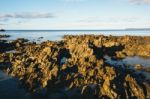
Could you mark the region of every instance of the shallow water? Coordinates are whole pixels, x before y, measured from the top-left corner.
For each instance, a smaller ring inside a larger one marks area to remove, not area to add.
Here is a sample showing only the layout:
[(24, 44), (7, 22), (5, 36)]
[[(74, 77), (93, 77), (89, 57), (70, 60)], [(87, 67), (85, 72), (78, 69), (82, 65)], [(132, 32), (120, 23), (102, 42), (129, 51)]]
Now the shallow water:
[(142, 65), (143, 69), (139, 70), (136, 70), (136, 72), (138, 74), (143, 74), (147, 80), (150, 80), (150, 72), (146, 71), (146, 69), (150, 68), (150, 58), (141, 57), (137, 56), (131, 57), (127, 57), (123, 59), (119, 60), (114, 60), (110, 58), (112, 57), (110, 57), (106, 55), (106, 56), (103, 57), (107, 60), (105, 61), (110, 64), (115, 66), (119, 66), (121, 68), (126, 68), (124, 67), (128, 65), (128, 69), (130, 69), (135, 70), (135, 68), (134, 68), (136, 64), (138, 64)]
[(5, 72), (0, 71), (0, 81), (6, 80), (11, 78), (4, 73)]
[(143, 57), (135, 56), (133, 57), (127, 57), (124, 59), (123, 60), (124, 63), (134, 66), (137, 64), (141, 64), (144, 68), (146, 68), (150, 67), (150, 58)]
[(140, 64), (145, 68), (149, 68), (150, 66), (150, 58), (142, 57), (138, 56), (130, 57), (125, 57), (124, 59), (118, 60), (112, 60), (111, 57), (110, 57), (106, 55), (105, 57), (106, 61), (107, 62), (114, 65), (122, 65), (127, 64), (125, 65), (135, 66), (136, 64)]
[(25, 91), (25, 89), (20, 87), (19, 82), (18, 80), (9, 76), (4, 73), (5, 72), (0, 71), (0, 99), (31, 99), (31, 95)]
[[(16, 40), (18, 38), (22, 38), (29, 39), (31, 41), (35, 41), (40, 42), (48, 40), (54, 41), (57, 40), (61, 40), (64, 35), (78, 35), (89, 34), (100, 35), (104, 35), (109, 36), (107, 35), (120, 36), (128, 35), (141, 36), (150, 36), (150, 30), (131, 30), (133, 31), (125, 30), (11, 30), (4, 32), (0, 32), (0, 34), (6, 34), (12, 36), (6, 39), (11, 40)], [(44, 38), (39, 38), (42, 37)]]

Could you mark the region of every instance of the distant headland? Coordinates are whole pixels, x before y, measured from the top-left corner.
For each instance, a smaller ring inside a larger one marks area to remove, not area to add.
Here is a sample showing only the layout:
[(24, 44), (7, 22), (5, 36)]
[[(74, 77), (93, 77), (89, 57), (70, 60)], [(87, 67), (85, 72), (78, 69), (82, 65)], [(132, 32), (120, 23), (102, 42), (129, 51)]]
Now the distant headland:
[(1, 33), (2, 32), (6, 31), (4, 29), (0, 29)]
[(150, 28), (127, 28), (124, 30), (150, 30)]

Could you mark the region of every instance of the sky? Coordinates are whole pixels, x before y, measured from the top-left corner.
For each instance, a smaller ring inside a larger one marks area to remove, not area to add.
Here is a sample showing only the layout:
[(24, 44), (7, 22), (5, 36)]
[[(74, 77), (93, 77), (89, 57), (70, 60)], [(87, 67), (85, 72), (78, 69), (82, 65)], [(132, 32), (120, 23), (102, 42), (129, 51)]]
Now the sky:
[(38, 30), (42, 30), (47, 29), (45, 30), (67, 29), (114, 29), (135, 28), (150, 28), (150, 0), (0, 0), (0, 28), (8, 29), (13, 30), (22, 30), (22, 29), (26, 30), (34, 29)]

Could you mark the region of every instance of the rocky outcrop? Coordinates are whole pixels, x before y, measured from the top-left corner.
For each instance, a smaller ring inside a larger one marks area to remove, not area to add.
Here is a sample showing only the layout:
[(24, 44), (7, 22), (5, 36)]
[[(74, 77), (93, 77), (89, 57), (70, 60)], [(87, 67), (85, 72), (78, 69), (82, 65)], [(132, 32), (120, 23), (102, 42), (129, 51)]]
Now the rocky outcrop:
[[(3, 38), (7, 38), (11, 36), (9, 35), (0, 35), (0, 54), (3, 53), (14, 50), (19, 47), (26, 45), (27, 45), (28, 40), (23, 38), (19, 38), (16, 40), (7, 42), (9, 41), (2, 39)], [(29, 44), (29, 43), (28, 42), (28, 44)]]
[(0, 35), (0, 38), (5, 38), (10, 37), (10, 35)]
[[(128, 36), (122, 37), (117, 37), (98, 35), (97, 36), (93, 35), (83, 35), (79, 36), (64, 36), (64, 40), (56, 42), (47, 41), (40, 44), (23, 44), (19, 41), (20, 44), (14, 43), (18, 45), (16, 47), (17, 53), (9, 53), (5, 55), (6, 59), (10, 62), (12, 66), (7, 69), (8, 74), (12, 76), (17, 77), (27, 89), (34, 93), (36, 98), (40, 98), (55, 99), (70, 99), (74, 98), (75, 99), (79, 98), (80, 99), (101, 99), (105, 98), (118, 99), (126, 98), (128, 99), (132, 98), (143, 99), (150, 97), (150, 85), (149, 81), (142, 76), (138, 74), (135, 70), (131, 70), (127, 68), (123, 68), (118, 66), (114, 66), (110, 64), (105, 62), (104, 55), (107, 55), (120, 58), (130, 55), (135, 55), (148, 56), (150, 55), (149, 50), (149, 38), (145, 37), (132, 37)], [(145, 45), (145, 49), (141, 48)], [(5, 60), (1, 61), (4, 62)], [(1, 58), (4, 59), (4, 57)]]

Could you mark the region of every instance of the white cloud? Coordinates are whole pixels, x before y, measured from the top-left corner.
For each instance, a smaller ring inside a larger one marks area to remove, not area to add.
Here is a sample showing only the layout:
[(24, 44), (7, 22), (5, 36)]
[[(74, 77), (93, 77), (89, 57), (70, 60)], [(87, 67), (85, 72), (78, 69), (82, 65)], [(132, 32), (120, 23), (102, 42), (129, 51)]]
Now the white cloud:
[(128, 0), (132, 3), (137, 4), (150, 4), (150, 0)]
[(132, 23), (136, 22), (138, 21), (136, 20), (141, 21), (141, 18), (140, 17), (130, 16), (126, 16), (124, 17), (90, 17), (84, 18), (80, 20), (79, 21), (79, 22), (86, 23)]
[[(126, 0), (128, 1), (135, 4), (150, 4), (150, 0)], [(78, 2), (89, 1), (91, 0), (63, 0), (61, 1), (70, 2)], [(120, 1), (122, 0), (117, 0)], [(94, 0), (92, 0), (92, 1), (93, 1)], [(98, 1), (99, 0), (97, 0), (97, 1)], [(113, 1), (114, 0), (112, 0), (112, 1)]]
[(39, 18), (50, 18), (55, 17), (50, 13), (46, 13), (32, 12), (27, 12), (23, 13), (12, 13), (4, 14), (0, 14), (0, 19), (2, 20), (3, 19), (7, 20), (5, 19), (14, 18), (19, 18), (26, 19)]
[(0, 22), (5, 22), (9, 20), (6, 18), (0, 18)]

